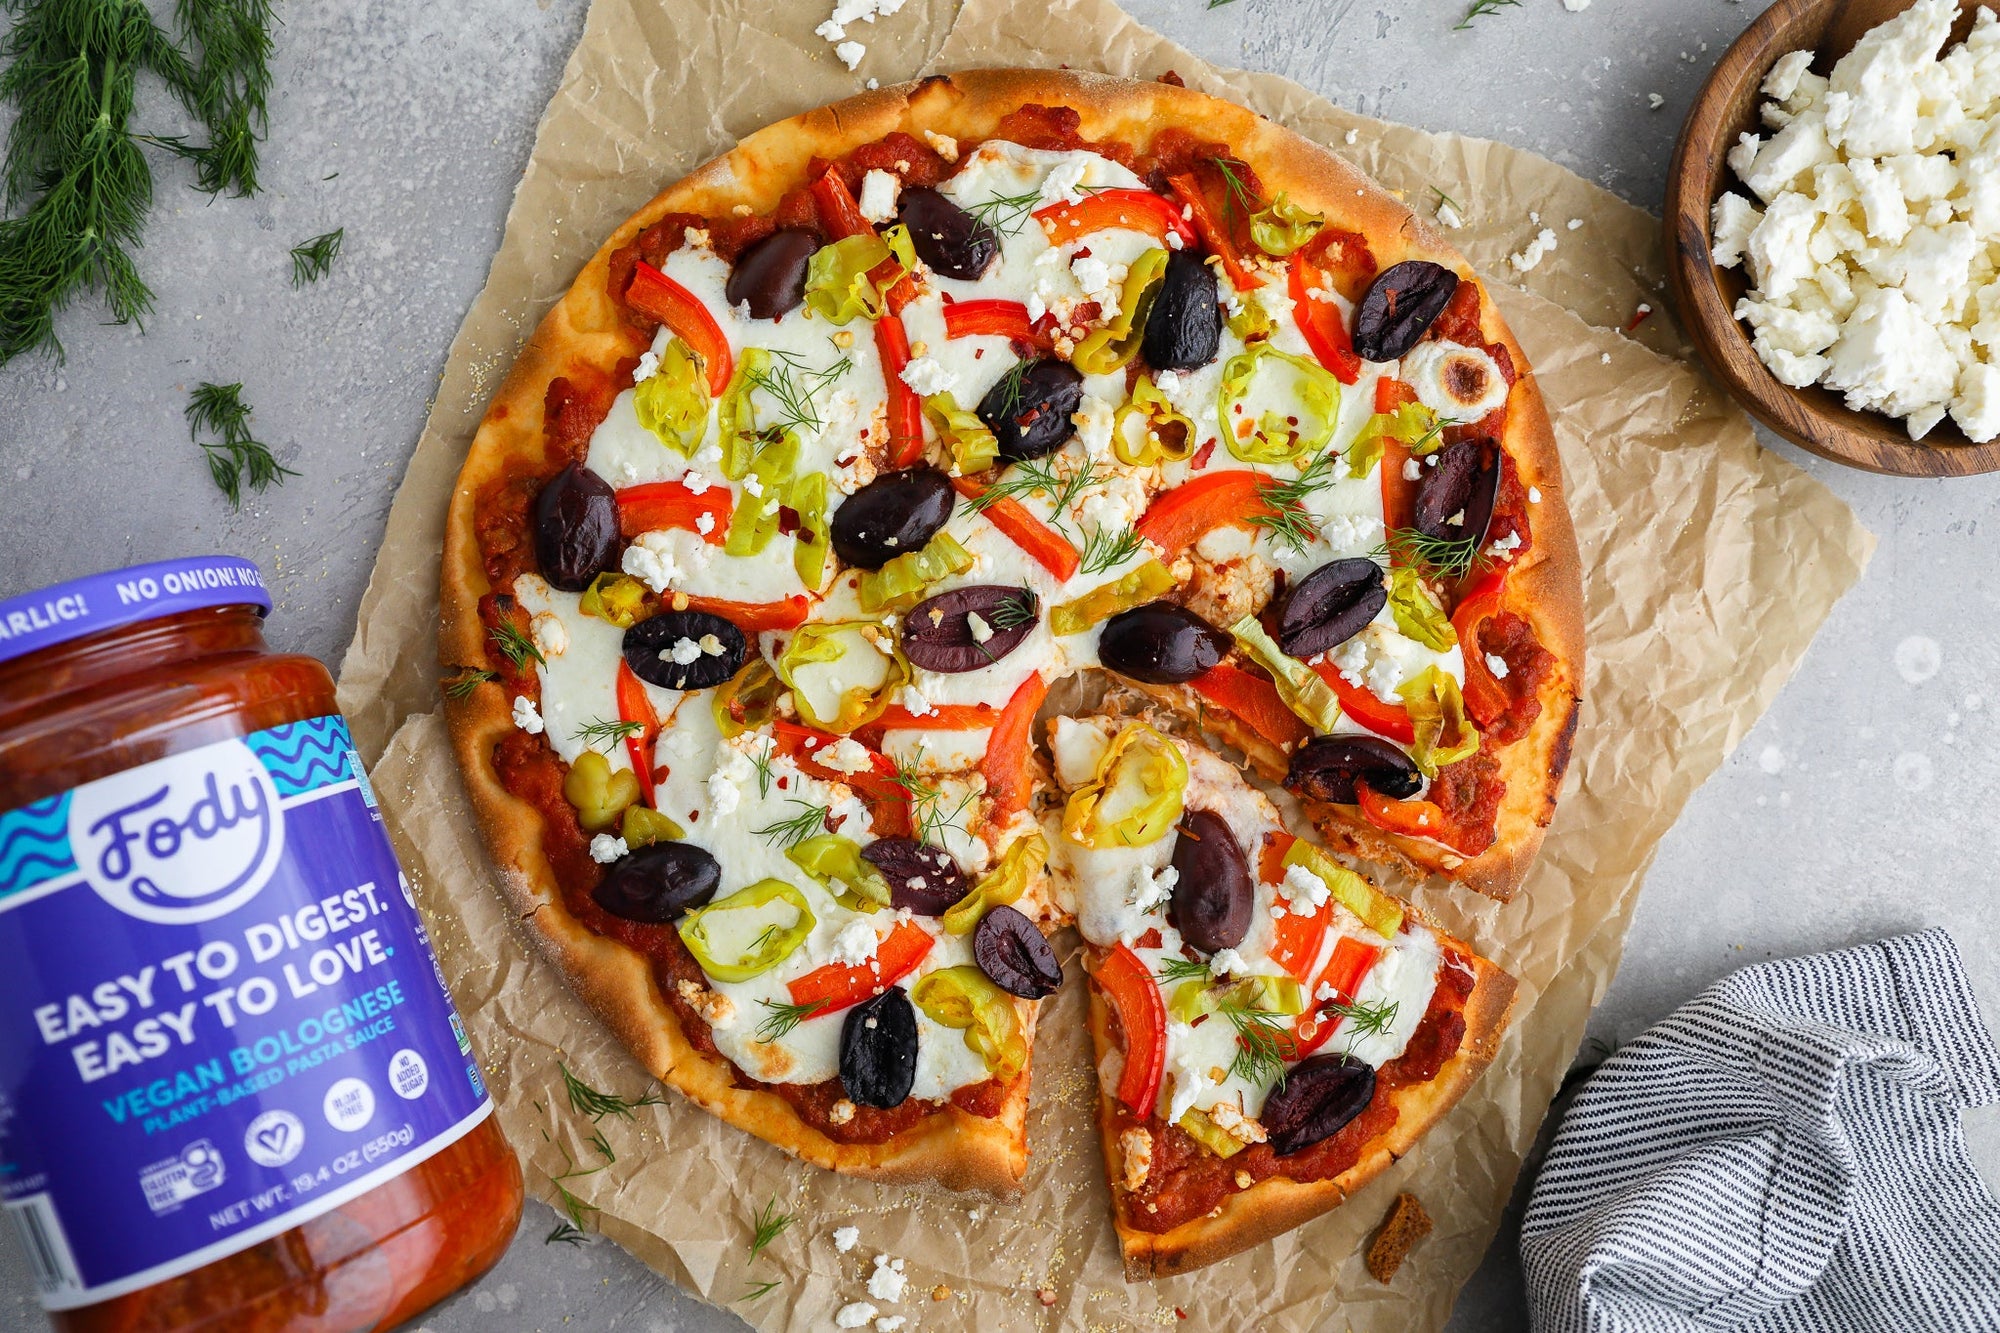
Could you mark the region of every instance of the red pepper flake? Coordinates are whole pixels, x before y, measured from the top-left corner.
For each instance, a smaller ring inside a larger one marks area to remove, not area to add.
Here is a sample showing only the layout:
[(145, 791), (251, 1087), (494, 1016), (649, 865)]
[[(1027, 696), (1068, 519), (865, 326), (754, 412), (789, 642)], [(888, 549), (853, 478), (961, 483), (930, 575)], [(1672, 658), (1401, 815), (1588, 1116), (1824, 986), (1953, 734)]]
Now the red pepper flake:
[(1624, 328), (1623, 332), (1629, 334), (1638, 328), (1654, 312), (1650, 304), (1641, 303), (1633, 317)]
[(1194, 456), (1191, 462), (1191, 470), (1199, 471), (1206, 467), (1216, 447), (1217, 440), (1213, 436), (1205, 441)]

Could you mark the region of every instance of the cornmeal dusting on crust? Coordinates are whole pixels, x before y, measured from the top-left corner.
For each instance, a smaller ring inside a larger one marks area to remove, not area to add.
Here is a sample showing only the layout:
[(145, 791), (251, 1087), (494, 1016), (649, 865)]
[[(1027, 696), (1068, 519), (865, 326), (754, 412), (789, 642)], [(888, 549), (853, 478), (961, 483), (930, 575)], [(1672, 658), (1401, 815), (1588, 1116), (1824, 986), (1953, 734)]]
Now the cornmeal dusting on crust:
[(1125, 1129), (1120, 1135), (1119, 1146), (1122, 1160), (1123, 1184), (1128, 1191), (1135, 1192), (1143, 1186), (1150, 1172), (1153, 1146), (1151, 1131), (1141, 1125)]

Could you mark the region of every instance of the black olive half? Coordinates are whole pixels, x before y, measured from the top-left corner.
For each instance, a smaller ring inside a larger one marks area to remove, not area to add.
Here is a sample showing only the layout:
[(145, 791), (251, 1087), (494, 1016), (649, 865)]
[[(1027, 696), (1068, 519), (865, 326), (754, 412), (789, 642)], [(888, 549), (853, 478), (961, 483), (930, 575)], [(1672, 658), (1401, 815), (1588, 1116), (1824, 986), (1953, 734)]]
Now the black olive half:
[[(743, 631), (725, 618), (709, 613), (690, 610), (662, 612), (625, 630), (620, 650), (626, 663), (640, 679), (661, 688), (676, 690), (699, 690), (719, 685), (733, 677), (746, 660), (747, 644)], [(703, 644), (712, 635), (712, 643)]]
[(1102, 629), (1097, 650), (1102, 666), (1119, 674), (1150, 684), (1179, 684), (1195, 679), (1218, 664), (1231, 647), (1231, 638), (1192, 611), (1162, 600), (1111, 616)]
[(933, 188), (919, 187), (905, 189), (900, 196), (897, 219), (907, 226), (916, 255), (935, 272), (954, 279), (975, 280), (983, 275), (999, 252), (1000, 240), (993, 228)]
[(862, 848), (861, 855), (881, 872), (890, 886), (893, 907), (929, 917), (941, 916), (970, 891), (966, 875), (950, 853), (910, 837), (889, 837), (875, 840)]
[(849, 1009), (843, 1023), (840, 1044), (839, 1076), (849, 1099), (858, 1104), (884, 1109), (894, 1108), (906, 1100), (914, 1084), (918, 1053), (918, 1026), (914, 1008), (904, 988), (891, 985), (882, 994)]
[(1141, 352), (1147, 364), (1157, 370), (1199, 368), (1216, 359), (1223, 322), (1216, 275), (1197, 250), (1181, 250), (1170, 254), (1163, 282), (1154, 300), (1144, 328)]
[(1397, 360), (1415, 346), (1450, 301), (1461, 280), (1449, 269), (1430, 261), (1410, 260), (1396, 264), (1378, 276), (1364, 296), (1354, 316), (1353, 349), (1365, 360), (1376, 362)]
[(1366, 1109), (1373, 1099), (1376, 1081), (1375, 1070), (1365, 1062), (1344, 1054), (1325, 1054), (1311, 1057), (1287, 1071), (1283, 1082), (1266, 1098), (1260, 1119), (1267, 1132), (1272, 1153), (1283, 1158), (1331, 1137)]
[(1425, 465), (1414, 503), (1413, 525), (1424, 536), (1454, 541), (1471, 540), (1476, 548), (1483, 545), (1501, 482), (1504, 454), (1491, 439), (1478, 438), (1450, 444), (1436, 455), (1436, 466)]
[(809, 261), (821, 243), (812, 232), (788, 228), (775, 232), (740, 252), (725, 286), (725, 298), (732, 308), (747, 303), (751, 318), (774, 320), (803, 304)]
[(977, 416), (994, 434), (1000, 456), (1008, 461), (1039, 458), (1059, 449), (1073, 433), (1072, 418), (1082, 402), (1084, 376), (1068, 363), (1050, 357), (1018, 364), (986, 393), (977, 408)]
[(1314, 570), (1290, 589), (1283, 605), (1277, 638), (1281, 648), (1289, 656), (1304, 659), (1329, 650), (1347, 641), (1373, 620), (1387, 602), (1382, 570), (1372, 559), (1352, 558), (1333, 561)]
[(594, 472), (573, 461), (554, 476), (541, 489), (535, 503), (534, 541), (538, 567), (550, 586), (572, 592), (584, 591), (598, 574), (616, 567), (620, 537), (620, 524), (615, 494), (611, 486)]
[(1177, 875), (1172, 889), (1170, 919), (1187, 943), (1206, 954), (1237, 946), (1248, 933), (1255, 901), (1254, 883), (1245, 855), (1226, 822), (1212, 811), (1190, 811), (1181, 822), (1170, 862)]
[(830, 534), (833, 551), (846, 565), (874, 571), (896, 556), (921, 549), (948, 521), (954, 509), (956, 496), (950, 480), (938, 469), (923, 465), (881, 474), (846, 498), (834, 512)]
[(1283, 784), (1286, 789), (1304, 798), (1335, 804), (1355, 804), (1358, 799), (1356, 781), (1364, 781), (1377, 795), (1400, 800), (1417, 794), (1422, 785), (1421, 772), (1403, 751), (1387, 740), (1369, 736), (1314, 736), (1292, 754)]
[(1012, 585), (975, 585), (947, 591), (915, 605), (903, 617), (903, 647), (906, 658), (918, 668), (943, 673), (966, 672), (994, 664), (1020, 646), (1038, 622), (1037, 602), (1032, 591)]
[(655, 924), (666, 924), (711, 901), (720, 883), (720, 865), (710, 853), (689, 843), (660, 842), (632, 851), (613, 864), (593, 891), (593, 899), (604, 911), (627, 920)]
[(980, 969), (1001, 989), (1024, 999), (1042, 999), (1059, 989), (1063, 971), (1051, 945), (1028, 917), (1013, 907), (1003, 904), (991, 908), (974, 929), (973, 954)]

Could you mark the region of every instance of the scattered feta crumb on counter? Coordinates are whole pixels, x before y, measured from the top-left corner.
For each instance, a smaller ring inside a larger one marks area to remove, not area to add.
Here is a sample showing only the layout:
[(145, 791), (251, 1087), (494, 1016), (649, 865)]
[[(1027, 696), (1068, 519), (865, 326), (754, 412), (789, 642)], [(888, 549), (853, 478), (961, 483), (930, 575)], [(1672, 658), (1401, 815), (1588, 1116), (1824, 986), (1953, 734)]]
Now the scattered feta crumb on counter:
[(874, 1260), (875, 1267), (868, 1280), (867, 1289), (870, 1297), (890, 1303), (900, 1303), (906, 1291), (907, 1281), (904, 1271), (904, 1260), (879, 1253)]
[(846, 1253), (852, 1250), (858, 1244), (859, 1236), (858, 1226), (844, 1226), (836, 1229), (833, 1233), (833, 1242), (837, 1253)]
[(1557, 247), (1557, 237), (1552, 229), (1542, 228), (1530, 244), (1509, 258), (1509, 262), (1516, 273), (1524, 275), (1537, 267), (1546, 255)]
[(876, 1307), (866, 1302), (853, 1302), (840, 1307), (834, 1317), (836, 1327), (842, 1329), (857, 1329), (865, 1327), (875, 1318), (878, 1312)]
[(1655, 91), (1647, 94), (1649, 109), (1656, 110), (1661, 109), (1665, 104), (1665, 97)]
[(848, 40), (835, 45), (835, 54), (849, 70), (855, 69), (865, 55), (866, 47), (859, 42)]

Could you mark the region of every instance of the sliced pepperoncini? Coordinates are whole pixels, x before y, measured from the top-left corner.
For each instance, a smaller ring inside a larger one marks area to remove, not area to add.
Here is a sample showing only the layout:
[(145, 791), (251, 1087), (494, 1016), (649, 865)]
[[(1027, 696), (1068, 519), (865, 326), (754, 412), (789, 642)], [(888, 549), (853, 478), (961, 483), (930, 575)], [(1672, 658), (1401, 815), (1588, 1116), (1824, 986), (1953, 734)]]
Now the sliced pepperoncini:
[(1100, 759), (1091, 781), (1070, 794), (1064, 810), (1063, 831), (1074, 842), (1096, 849), (1149, 844), (1166, 835), (1180, 819), (1189, 771), (1183, 754), (1171, 740), (1144, 723), (1130, 723), (1112, 741)]
[(974, 412), (960, 407), (949, 391), (922, 398), (923, 414), (936, 434), (950, 462), (949, 473), (962, 476), (985, 472), (998, 460), (997, 442), (992, 432)]
[(1005, 1083), (1018, 1075), (1026, 1063), (1027, 1046), (1015, 998), (999, 988), (975, 966), (962, 965), (935, 970), (918, 980), (910, 991), (911, 1000), (928, 1018), (942, 1026), (963, 1031), (966, 1046), (982, 1057), (991, 1076)]
[(1119, 313), (1103, 326), (1092, 331), (1077, 343), (1071, 357), (1072, 364), (1085, 374), (1108, 374), (1123, 368), (1138, 351), (1151, 304), (1164, 280), (1168, 259), (1166, 249), (1156, 248), (1145, 252), (1132, 262), (1121, 289)]
[(800, 716), (810, 725), (838, 733), (847, 733), (875, 719), (887, 708), (895, 691), (909, 681), (909, 667), (893, 637), (874, 621), (811, 622), (795, 630), (775, 666), (779, 678), (791, 688)]
[(780, 530), (780, 504), (789, 496), (799, 455), (799, 444), (795, 435), (787, 433), (775, 441), (764, 444), (751, 462), (743, 479), (744, 488), (733, 509), (724, 546), (725, 553), (734, 556), (748, 556), (760, 554)]
[(1356, 442), (1372, 441), (1379, 452), (1381, 439), (1394, 439), (1414, 455), (1421, 457), (1437, 450), (1442, 445), (1442, 426), (1457, 423), (1454, 418), (1443, 418), (1422, 402), (1401, 403), (1391, 412), (1373, 414), (1358, 433)]
[(1178, 984), (1168, 1000), (1168, 1012), (1180, 1022), (1191, 1024), (1202, 1016), (1230, 1010), (1288, 1016), (1303, 1013), (1307, 1006), (1306, 990), (1300, 982), (1290, 976), (1259, 975), (1237, 979), (1220, 986), (1193, 979)]
[[(1309, 359), (1278, 350), (1267, 343), (1256, 343), (1226, 362), (1218, 391), (1217, 410), (1222, 435), (1233, 455), (1241, 461), (1266, 464), (1294, 464), (1318, 450), (1332, 437), (1338, 415), (1341, 383), (1328, 371)], [(1297, 415), (1270, 410), (1254, 415), (1246, 405), (1260, 379), (1269, 393), (1271, 381), (1281, 374), (1291, 377), (1289, 392), (1302, 414)]]
[[(724, 982), (741, 982), (755, 977), (780, 964), (803, 944), (817, 923), (804, 894), (794, 886), (778, 879), (765, 879), (688, 914), (677, 924), (680, 938), (708, 976)], [(788, 922), (786, 907), (793, 910)]]
[(821, 834), (807, 838), (786, 850), (786, 857), (803, 871), (825, 886), (839, 903), (851, 910), (871, 913), (892, 902), (891, 887), (879, 869), (862, 856), (860, 844), (838, 834)]
[(622, 813), (640, 799), (640, 785), (637, 775), (628, 768), (613, 770), (608, 759), (598, 751), (586, 749), (576, 757), (564, 779), (563, 788), (565, 797), (577, 810), (579, 822), (585, 829), (595, 831), (608, 828), (617, 823)]
[(717, 412), (718, 442), (722, 457), (722, 472), (732, 481), (741, 480), (765, 443), (758, 433), (751, 398), (758, 379), (768, 376), (771, 357), (768, 349), (747, 346), (737, 357), (732, 376), (719, 403)]
[(892, 558), (876, 570), (864, 572), (859, 580), (858, 596), (862, 609), (872, 612), (912, 606), (921, 600), (925, 588), (938, 581), (971, 568), (975, 558), (946, 532), (940, 531), (922, 548)]
[(1398, 692), (1412, 721), (1415, 737), (1410, 749), (1411, 759), (1426, 777), (1435, 777), (1439, 769), (1475, 754), (1479, 748), (1480, 735), (1467, 718), (1460, 688), (1454, 679), (1434, 665), (1400, 686)]
[(1417, 569), (1399, 566), (1389, 570), (1387, 577), (1387, 597), (1398, 631), (1407, 637), (1435, 651), (1446, 652), (1457, 643), (1456, 634), (1447, 615)]
[[(841, 239), (817, 250), (809, 261), (804, 301), (808, 309), (841, 326), (860, 316), (879, 320), (886, 307), (886, 291), (915, 267), (916, 260), (906, 227), (899, 224), (879, 234), (870, 231)], [(878, 272), (891, 259), (896, 262), (893, 270)]]
[(752, 657), (737, 674), (714, 691), (711, 706), (718, 729), (725, 740), (767, 725), (776, 715), (776, 702), (785, 687), (764, 657)]
[(679, 824), (668, 816), (643, 804), (635, 802), (624, 810), (620, 825), (620, 835), (631, 850), (661, 842), (683, 840), (685, 833)]
[(1096, 588), (1073, 600), (1051, 608), (1049, 618), (1050, 632), (1058, 637), (1080, 633), (1120, 612), (1154, 601), (1176, 586), (1172, 572), (1157, 559), (1150, 558), (1119, 578)]
[(830, 551), (830, 525), (828, 515), (828, 479), (824, 473), (815, 472), (797, 476), (788, 488), (788, 503), (798, 517), (798, 527), (794, 534), (794, 566), (803, 586), (809, 591), (817, 593), (825, 576), (827, 557)]
[(1239, 647), (1271, 675), (1279, 696), (1294, 713), (1321, 734), (1331, 733), (1341, 714), (1338, 698), (1326, 681), (1308, 665), (1285, 654), (1253, 615), (1247, 615), (1229, 627), (1229, 632)]
[(1176, 409), (1158, 389), (1151, 375), (1143, 373), (1136, 381), (1126, 402), (1117, 410), (1111, 434), (1113, 451), (1120, 461), (1130, 466), (1148, 466), (1171, 461), (1183, 461), (1194, 453), (1196, 432), (1192, 421)]
[(1017, 902), (1046, 862), (1048, 854), (1047, 844), (1040, 832), (1032, 831), (1008, 845), (998, 862), (981, 877), (967, 895), (944, 914), (940, 922), (949, 934), (959, 935), (969, 934), (992, 908)]
[(597, 575), (579, 598), (579, 610), (626, 630), (645, 617), (646, 586), (639, 580), (623, 573), (607, 573)]
[(1224, 1131), (1205, 1112), (1191, 1107), (1177, 1121), (1178, 1126), (1218, 1157), (1226, 1160), (1250, 1145), (1246, 1142)]
[(699, 359), (680, 338), (672, 338), (660, 355), (657, 372), (634, 387), (634, 409), (640, 424), (655, 435), (661, 443), (685, 456), (693, 456), (705, 435), (710, 401), (706, 376)]
[(1258, 248), (1268, 254), (1279, 257), (1288, 256), (1311, 241), (1327, 223), (1322, 215), (1291, 202), (1283, 191), (1269, 205), (1253, 214), (1250, 221), (1251, 238)]
[(1400, 903), (1375, 888), (1359, 875), (1334, 862), (1313, 845), (1301, 839), (1293, 842), (1281, 860), (1284, 868), (1301, 867), (1321, 879), (1327, 886), (1333, 898), (1362, 921), (1368, 928), (1386, 939), (1393, 939), (1403, 926), (1404, 910)]

